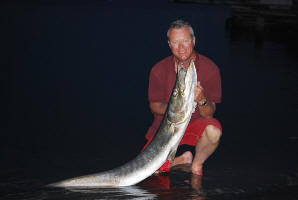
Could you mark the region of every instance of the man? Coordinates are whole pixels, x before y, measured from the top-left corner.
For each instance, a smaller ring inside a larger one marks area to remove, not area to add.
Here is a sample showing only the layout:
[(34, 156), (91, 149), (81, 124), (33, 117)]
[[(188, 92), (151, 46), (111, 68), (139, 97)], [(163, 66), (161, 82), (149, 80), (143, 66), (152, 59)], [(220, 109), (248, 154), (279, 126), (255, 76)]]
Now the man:
[(187, 69), (191, 60), (194, 60), (197, 72), (198, 85), (195, 91), (195, 100), (198, 106), (192, 116), (189, 124), (179, 146), (184, 144), (192, 146), (195, 146), (195, 156), (189, 151), (184, 152), (181, 156), (175, 158), (171, 164), (168, 160), (158, 171), (168, 171), (173, 165), (190, 163), (192, 167), (192, 173), (198, 175), (203, 175), (203, 165), (206, 160), (216, 149), (219, 143), (222, 133), (222, 129), (220, 124), (217, 120), (213, 118), (216, 108), (216, 103), (221, 103), (221, 81), (219, 69), (210, 59), (198, 53), (194, 50), (195, 42), (195, 38), (193, 30), (190, 24), (182, 20), (177, 20), (172, 23), (167, 33), (169, 46), (173, 55), (166, 58), (157, 63), (151, 70), (149, 84), (149, 98), (150, 108), (154, 116), (154, 122), (147, 132), (146, 137), (149, 140), (143, 149), (151, 142), (160, 124), (165, 113), (170, 96), (176, 80), (177, 67), (179, 64)]

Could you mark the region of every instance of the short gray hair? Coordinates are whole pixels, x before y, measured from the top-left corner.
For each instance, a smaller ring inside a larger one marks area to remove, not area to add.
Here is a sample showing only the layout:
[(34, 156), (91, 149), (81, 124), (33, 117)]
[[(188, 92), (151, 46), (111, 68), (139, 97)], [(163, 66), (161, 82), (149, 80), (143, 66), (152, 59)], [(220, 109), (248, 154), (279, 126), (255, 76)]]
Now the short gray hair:
[(186, 27), (189, 28), (191, 36), (192, 36), (193, 39), (194, 35), (194, 32), (192, 27), (189, 22), (179, 19), (180, 20), (173, 21), (170, 25), (169, 30), (168, 28), (167, 34), (168, 40), (169, 38), (169, 34), (172, 28), (173, 29), (182, 29)]

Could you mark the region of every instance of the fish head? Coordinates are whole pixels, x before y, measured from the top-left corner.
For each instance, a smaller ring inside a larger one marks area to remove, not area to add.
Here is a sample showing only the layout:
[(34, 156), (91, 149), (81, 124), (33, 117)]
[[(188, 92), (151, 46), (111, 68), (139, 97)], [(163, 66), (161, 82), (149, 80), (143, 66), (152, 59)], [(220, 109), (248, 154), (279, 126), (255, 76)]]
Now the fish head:
[(177, 76), (176, 83), (171, 96), (169, 105), (168, 110), (168, 114), (167, 119), (172, 123), (178, 124), (176, 123), (181, 123), (186, 120), (187, 116), (191, 116), (188, 113), (193, 111), (194, 103), (194, 92), (195, 88), (197, 85), (197, 78), (196, 69), (193, 61), (191, 61), (189, 66), (187, 70), (183, 67), (178, 67), (178, 71)]

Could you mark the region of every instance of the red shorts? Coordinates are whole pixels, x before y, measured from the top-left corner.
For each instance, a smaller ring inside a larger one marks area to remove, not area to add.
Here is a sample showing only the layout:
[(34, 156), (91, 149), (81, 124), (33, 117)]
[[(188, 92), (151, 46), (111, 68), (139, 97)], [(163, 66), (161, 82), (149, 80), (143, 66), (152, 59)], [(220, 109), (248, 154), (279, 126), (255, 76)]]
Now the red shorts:
[[(209, 119), (202, 118), (198, 118), (189, 124), (181, 141), (179, 144), (179, 146), (184, 144), (192, 146), (195, 146), (201, 137), (207, 125), (212, 125), (216, 127), (221, 130), (222, 130), (222, 128), (220, 122), (214, 118), (207, 118)], [(161, 170), (164, 171), (169, 171), (170, 165), (169, 161), (168, 161), (160, 168), (166, 168), (166, 170)], [(145, 145), (142, 150), (143, 151), (150, 143), (154, 137), (150, 137)]]
[(189, 124), (181, 141), (179, 145), (179, 146), (184, 144), (192, 146), (195, 146), (201, 137), (207, 125), (212, 125), (216, 127), (221, 130), (222, 130), (222, 128), (220, 122), (214, 118), (205, 119), (203, 118), (199, 118)]
[[(189, 124), (181, 141), (179, 145), (179, 146), (184, 144), (192, 146), (195, 146), (202, 135), (207, 125), (212, 125), (216, 127), (221, 130), (222, 130), (222, 128), (220, 122), (214, 118), (205, 119), (203, 118), (199, 118)], [(153, 136), (149, 138), (147, 143), (146, 144), (143, 148), (142, 151), (148, 146), (154, 137)]]

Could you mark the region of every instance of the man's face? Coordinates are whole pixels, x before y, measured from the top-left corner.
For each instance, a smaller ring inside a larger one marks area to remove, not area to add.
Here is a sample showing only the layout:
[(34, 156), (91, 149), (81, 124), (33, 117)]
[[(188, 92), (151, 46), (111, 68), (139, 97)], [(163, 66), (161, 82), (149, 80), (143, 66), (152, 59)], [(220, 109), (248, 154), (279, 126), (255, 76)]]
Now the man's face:
[(169, 40), (168, 42), (171, 50), (174, 56), (181, 62), (187, 61), (191, 56), (192, 55), (195, 43), (195, 37), (192, 37), (190, 31), (188, 27), (181, 29), (171, 29), (169, 33)]

